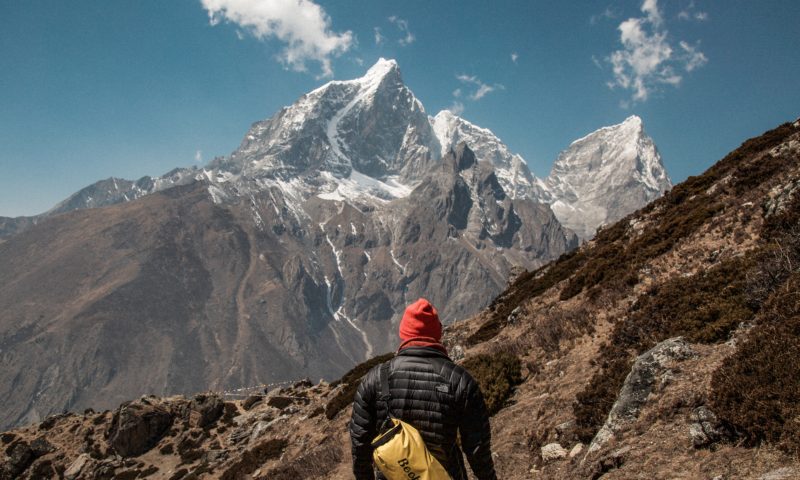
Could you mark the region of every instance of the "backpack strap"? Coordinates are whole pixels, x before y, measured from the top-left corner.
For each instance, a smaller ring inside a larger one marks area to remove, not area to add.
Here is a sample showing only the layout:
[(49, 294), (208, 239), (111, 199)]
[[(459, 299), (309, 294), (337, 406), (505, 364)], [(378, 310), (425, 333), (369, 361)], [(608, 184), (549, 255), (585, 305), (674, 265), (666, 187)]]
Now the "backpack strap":
[(379, 399), (379, 401), (383, 403), (387, 412), (387, 417), (384, 423), (389, 422), (389, 420), (392, 416), (390, 408), (391, 396), (389, 383), (390, 367), (390, 360), (380, 365), (379, 373), (381, 389)]

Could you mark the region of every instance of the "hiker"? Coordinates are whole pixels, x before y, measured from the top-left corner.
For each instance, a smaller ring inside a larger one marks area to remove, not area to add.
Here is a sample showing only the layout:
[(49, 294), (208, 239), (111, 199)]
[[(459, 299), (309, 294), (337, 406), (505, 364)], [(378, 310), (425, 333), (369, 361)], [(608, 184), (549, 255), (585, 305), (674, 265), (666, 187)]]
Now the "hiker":
[[(407, 307), (399, 327), (400, 346), (395, 357), (388, 361), (388, 380), (390, 396), (387, 401), (381, 401), (381, 365), (372, 368), (362, 380), (356, 392), (350, 426), (354, 473), (357, 480), (374, 480), (372, 441), (378, 436), (387, 417), (386, 404), (390, 405), (391, 415), (415, 427), (421, 435), (428, 450), (454, 480), (467, 480), (467, 474), (461, 450), (465, 453), (474, 474), (480, 480), (496, 479), (490, 446), (490, 427), (488, 415), (482, 394), (477, 383), (468, 372), (451, 360), (441, 342), (442, 328), (437, 311), (427, 300), (421, 298)], [(460, 435), (460, 449), (456, 442)]]

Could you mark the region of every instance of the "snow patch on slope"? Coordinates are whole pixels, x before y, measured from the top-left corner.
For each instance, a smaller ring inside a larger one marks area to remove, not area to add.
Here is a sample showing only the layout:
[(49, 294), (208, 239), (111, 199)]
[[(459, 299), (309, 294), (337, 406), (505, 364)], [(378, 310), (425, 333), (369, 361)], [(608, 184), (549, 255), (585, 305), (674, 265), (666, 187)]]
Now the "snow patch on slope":
[(335, 187), (330, 191), (316, 195), (322, 199), (340, 201), (360, 199), (385, 201), (407, 197), (414, 188), (401, 183), (398, 176), (390, 176), (383, 181), (370, 177), (352, 169), (348, 178), (344, 179), (338, 178), (328, 172), (323, 172), (321, 175), (329, 185)]

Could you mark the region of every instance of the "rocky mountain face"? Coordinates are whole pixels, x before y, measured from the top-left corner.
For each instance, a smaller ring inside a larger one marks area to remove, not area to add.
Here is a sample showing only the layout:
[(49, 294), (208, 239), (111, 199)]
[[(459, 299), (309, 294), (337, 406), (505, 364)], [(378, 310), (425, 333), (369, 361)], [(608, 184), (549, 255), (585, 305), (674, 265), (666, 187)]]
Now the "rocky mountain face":
[(27, 423), (64, 409), (104, 408), (144, 393), (170, 394), (257, 384), (301, 376), (332, 378), (375, 353), (393, 350), (399, 316), (407, 304), (423, 295), (438, 306), (446, 323), (474, 314), (505, 287), (513, 268), (536, 268), (577, 246), (577, 237), (559, 224), (549, 207), (528, 197), (508, 194), (501, 173), (506, 165), (477, 155), (462, 141), (443, 150), (428, 116), (402, 80), (395, 61), (379, 61), (363, 78), (327, 83), (266, 121), (254, 124), (235, 153), (197, 169), (178, 169), (162, 177), (127, 181), (109, 179), (83, 189), (41, 217), (16, 223), (28, 227), (0, 242), (0, 391), (4, 397), (0, 425)]
[(535, 186), (535, 178), (529, 170), (525, 161), (520, 155), (512, 153), (506, 145), (496, 136), (490, 130), (479, 127), (455, 115), (448, 110), (444, 110), (432, 118), (431, 122), (442, 149), (443, 154), (452, 149), (461, 142), (468, 144), (473, 150), (477, 158), (489, 162), (495, 166), (496, 175), (504, 190), (513, 198), (531, 198), (537, 200), (541, 200), (534, 190)]
[(672, 185), (653, 141), (644, 131), (641, 119), (632, 115), (621, 124), (603, 128), (575, 141), (559, 155), (548, 177), (537, 181), (539, 192), (538, 200), (548, 203), (561, 223), (575, 232), (583, 239), (591, 238), (599, 226), (610, 224), (663, 195)]
[(560, 154), (547, 178), (534, 178), (521, 155), (514, 154), (491, 131), (477, 126), (445, 110), (436, 115), (431, 122), (444, 152), (460, 142), (465, 142), (473, 148), (477, 157), (495, 164), (496, 173), (503, 188), (513, 197), (530, 198), (550, 206), (561, 224), (575, 232), (581, 239), (588, 240), (593, 236), (598, 227), (612, 223), (663, 195), (672, 185), (653, 140), (645, 132), (641, 118), (633, 115), (620, 124), (602, 128), (574, 142)]
[[(445, 327), (444, 342), (452, 357), (475, 375), (492, 410), (492, 446), (498, 477), (510, 479), (687, 478), (792, 479), (800, 474), (797, 391), (800, 387), (800, 271), (800, 119), (748, 141), (703, 174), (676, 186), (664, 197), (598, 232), (593, 240), (541, 268), (523, 273), (480, 314)], [(358, 365), (334, 383), (299, 381), (240, 390), (163, 398), (144, 396), (106, 412), (63, 413), (0, 435), (0, 478), (175, 478), (352, 479), (347, 425), (354, 391), (364, 373), (388, 357), (380, 356)], [(465, 202), (495, 208), (500, 180), (463, 147), (441, 163), (441, 179), (426, 182), (404, 201), (409, 202), (426, 191), (449, 208), (445, 217), (464, 232), (478, 227), (464, 211)], [(158, 235), (153, 228), (139, 233), (134, 228), (104, 240), (134, 246), (137, 235), (171, 241), (182, 254), (165, 256), (193, 265), (187, 242), (210, 243), (216, 248), (244, 241), (227, 210), (212, 203), (183, 201), (180, 219), (204, 213), (208, 226), (198, 226), (193, 235)], [(108, 211), (139, 205), (146, 216), (171, 204), (161, 197), (171, 191), (177, 197), (206, 195), (205, 184), (181, 193), (171, 190)], [(153, 292), (207, 280), (196, 270), (152, 286)], [(420, 223), (414, 237), (453, 238), (433, 225)], [(173, 329), (164, 315), (145, 325), (148, 329)], [(150, 265), (129, 270), (177, 271), (153, 260)], [(200, 370), (198, 357), (182, 366), (186, 375)], [(3, 344), (3, 364), (21, 354)], [(50, 349), (39, 340), (27, 344), (43, 355)], [(219, 264), (241, 273), (245, 262)], [(82, 219), (87, 213), (75, 212), (55, 218)], [(123, 273), (107, 269), (108, 285)], [(122, 321), (107, 334), (121, 336)], [(225, 236), (225, 243), (210, 242), (214, 235)], [(396, 268), (411, 268), (403, 256)], [(105, 355), (125, 347), (120, 340)], [(87, 252), (83, 262), (100, 262)], [(28, 375), (18, 375), (17, 385), (24, 385)], [(40, 255), (57, 255), (51, 246)], [(135, 247), (119, 256), (137, 255)], [(317, 243), (328, 243), (320, 231)], [(65, 240), (56, 248), (71, 248)], [(59, 373), (74, 368), (65, 363)]]

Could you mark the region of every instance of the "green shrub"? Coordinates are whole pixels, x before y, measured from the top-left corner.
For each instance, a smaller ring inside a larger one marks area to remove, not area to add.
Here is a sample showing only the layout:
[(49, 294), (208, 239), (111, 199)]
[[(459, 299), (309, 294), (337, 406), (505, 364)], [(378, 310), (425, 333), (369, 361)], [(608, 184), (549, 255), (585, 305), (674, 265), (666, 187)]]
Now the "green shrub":
[(800, 195), (796, 195), (789, 209), (765, 222), (763, 234), (770, 242), (760, 256), (758, 266), (749, 276), (752, 303), (764, 303), (754, 325), (735, 353), (726, 359), (712, 377), (711, 406), (721, 419), (742, 438), (745, 445), (754, 446), (767, 442), (776, 444), (793, 455), (800, 455), (800, 267), (800, 218), (797, 211)]
[(325, 415), (329, 420), (334, 418), (339, 412), (352, 404), (354, 400), (356, 391), (361, 380), (373, 367), (389, 360), (394, 357), (394, 353), (388, 353), (373, 358), (358, 365), (349, 371), (340, 379), (332, 383), (332, 387), (340, 384), (344, 385), (341, 391), (328, 402), (325, 409)]
[(506, 352), (499, 352), (495, 354), (482, 354), (467, 358), (461, 365), (475, 378), (481, 389), (490, 416), (501, 410), (513, 392), (514, 387), (522, 382), (521, 363), (518, 357)]
[(800, 453), (800, 314), (784, 321), (756, 326), (734, 354), (726, 359), (723, 364), (714, 374), (712, 381), (712, 409), (740, 435), (747, 446), (755, 446), (763, 442), (775, 443), (795, 454)]

